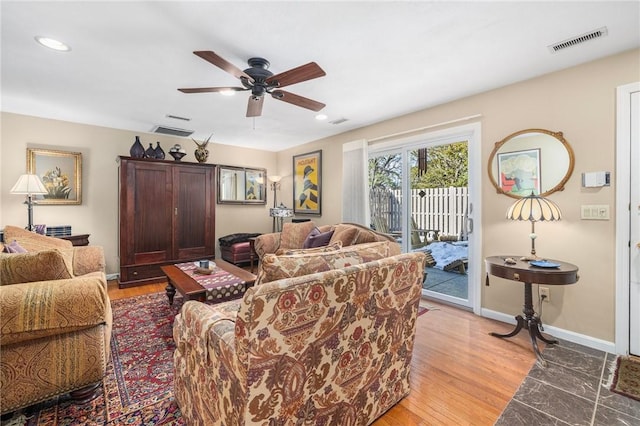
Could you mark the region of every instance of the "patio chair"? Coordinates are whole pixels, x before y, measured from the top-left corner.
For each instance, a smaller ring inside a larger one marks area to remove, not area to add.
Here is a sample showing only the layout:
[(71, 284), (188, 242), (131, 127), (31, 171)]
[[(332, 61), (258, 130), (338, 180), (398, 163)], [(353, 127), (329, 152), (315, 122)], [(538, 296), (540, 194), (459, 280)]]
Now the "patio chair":
[(425, 246), (434, 241), (437, 241), (440, 231), (433, 229), (419, 229), (417, 224), (414, 218), (412, 216), (411, 223), (411, 239), (412, 249), (416, 249)]

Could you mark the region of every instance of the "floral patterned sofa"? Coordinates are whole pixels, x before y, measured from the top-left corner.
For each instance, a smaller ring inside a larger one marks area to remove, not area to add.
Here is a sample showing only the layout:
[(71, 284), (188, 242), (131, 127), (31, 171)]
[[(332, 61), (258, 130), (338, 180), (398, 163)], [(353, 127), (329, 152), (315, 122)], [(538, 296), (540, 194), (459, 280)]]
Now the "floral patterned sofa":
[[(263, 275), (261, 283), (247, 290), (242, 300), (209, 305), (194, 301), (185, 302), (174, 323), (174, 392), (183, 415), (188, 425), (280, 425), (311, 424), (368, 425), (408, 394), (410, 369), (425, 260), (424, 253), (402, 254), (388, 257), (390, 243), (367, 244), (364, 252), (343, 249), (325, 253), (296, 253), (273, 257), (268, 262), (275, 265), (270, 276)], [(310, 264), (329, 269), (316, 273), (303, 267)], [(272, 275), (282, 269), (284, 278)]]
[(95, 396), (104, 375), (109, 358), (112, 321), (112, 312), (107, 290), (103, 249), (98, 246), (75, 247), (68, 241), (36, 234), (17, 227), (7, 226), (4, 230), (5, 245), (19, 252), (0, 254), (0, 412), (4, 414), (69, 392), (76, 401), (85, 401)]
[[(263, 234), (256, 238), (254, 248), (260, 262), (266, 254), (271, 254), (275, 253), (280, 249), (302, 249), (305, 240), (309, 234), (316, 226), (313, 221), (297, 223), (287, 223), (283, 224), (282, 232)], [(391, 242), (392, 255), (400, 254), (401, 250), (394, 237), (388, 234), (377, 232), (371, 229), (355, 223), (341, 223), (333, 225), (325, 225), (317, 227), (320, 232), (324, 233), (333, 231), (328, 244), (341, 243), (343, 247), (359, 244), (381, 241), (387, 241)]]

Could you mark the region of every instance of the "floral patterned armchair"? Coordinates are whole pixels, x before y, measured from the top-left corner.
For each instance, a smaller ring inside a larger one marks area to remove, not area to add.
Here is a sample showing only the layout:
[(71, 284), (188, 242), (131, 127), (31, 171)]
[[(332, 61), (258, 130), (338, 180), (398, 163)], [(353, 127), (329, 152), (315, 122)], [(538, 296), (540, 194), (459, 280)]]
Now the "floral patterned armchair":
[(403, 254), (323, 272), (277, 280), (249, 288), (242, 300), (212, 305), (191, 301), (185, 303), (174, 324), (174, 381), (175, 396), (188, 425), (273, 425), (314, 424), (369, 425), (410, 392), (409, 377), (425, 258), (423, 253)]

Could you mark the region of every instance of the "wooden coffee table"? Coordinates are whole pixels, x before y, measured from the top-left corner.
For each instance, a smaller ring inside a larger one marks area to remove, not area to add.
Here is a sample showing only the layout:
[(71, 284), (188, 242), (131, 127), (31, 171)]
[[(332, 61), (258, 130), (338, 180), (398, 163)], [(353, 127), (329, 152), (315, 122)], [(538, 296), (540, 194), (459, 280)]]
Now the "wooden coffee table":
[[(167, 265), (160, 268), (166, 276), (168, 281), (166, 292), (170, 305), (172, 305), (176, 290), (183, 296), (185, 301), (194, 300), (205, 302), (207, 289), (178, 267), (174, 265)], [(225, 261), (221, 259), (216, 259), (212, 261), (217, 267), (245, 282), (245, 288), (252, 287), (255, 282), (256, 276), (249, 272)], [(225, 298), (218, 301), (226, 300)]]

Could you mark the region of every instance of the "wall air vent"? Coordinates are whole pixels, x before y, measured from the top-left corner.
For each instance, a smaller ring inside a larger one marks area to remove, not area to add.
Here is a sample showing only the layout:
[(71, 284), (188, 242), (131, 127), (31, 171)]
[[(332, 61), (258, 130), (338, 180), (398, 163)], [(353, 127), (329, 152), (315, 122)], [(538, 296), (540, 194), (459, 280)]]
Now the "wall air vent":
[(329, 121), (330, 124), (334, 124), (335, 125), (343, 123), (349, 120), (345, 118), (341, 118), (331, 121)]
[(553, 53), (588, 41), (608, 35), (607, 27), (603, 27), (575, 37), (556, 43), (552, 45), (548, 46), (549, 50)]
[(164, 126), (156, 126), (152, 131), (153, 133), (157, 133), (170, 135), (175, 136), (185, 137), (189, 136), (195, 132), (193, 130), (189, 130), (183, 129)]

